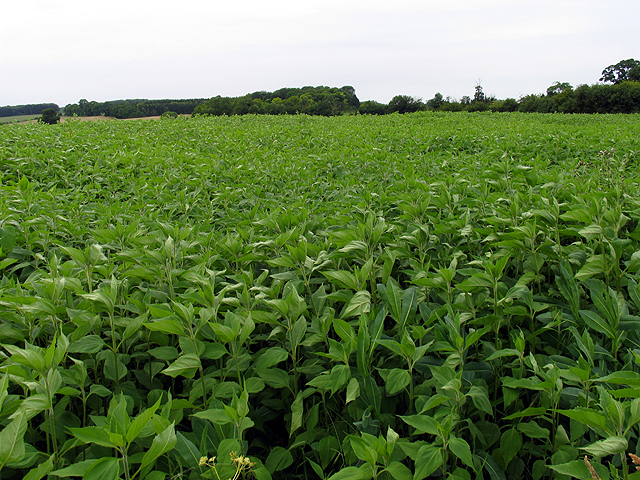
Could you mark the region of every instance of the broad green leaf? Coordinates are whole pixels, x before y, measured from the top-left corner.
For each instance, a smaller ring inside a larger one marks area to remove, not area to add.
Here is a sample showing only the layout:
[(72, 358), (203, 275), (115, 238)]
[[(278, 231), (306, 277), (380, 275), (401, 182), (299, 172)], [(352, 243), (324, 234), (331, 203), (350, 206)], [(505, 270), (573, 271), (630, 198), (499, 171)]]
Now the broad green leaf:
[(386, 453), (390, 456), (395, 448), (395, 446), (398, 441), (400, 437), (391, 427), (388, 427), (387, 431), (386, 444)]
[(92, 384), (90, 388), (90, 395), (93, 394), (97, 395), (100, 397), (108, 397), (114, 394), (113, 393), (113, 392), (104, 386), (99, 384)]
[(83, 477), (84, 480), (118, 480), (120, 475), (119, 466), (119, 459), (112, 457), (103, 457), (92, 463), (86, 470)]
[(389, 473), (394, 480), (412, 480), (413, 476), (410, 469), (405, 465), (397, 461), (393, 461), (383, 470)]
[(258, 377), (251, 377), (245, 379), (245, 387), (247, 392), (251, 394), (252, 393), (258, 393), (265, 389), (265, 382), (262, 378)]
[(0, 468), (9, 463), (15, 463), (22, 459), (25, 454), (25, 447), (23, 438), (27, 429), (27, 417), (25, 413), (21, 412), (6, 426), (0, 431)]
[(145, 327), (152, 331), (157, 331), (168, 334), (181, 335), (185, 334), (184, 328), (180, 321), (174, 318), (167, 318), (158, 320), (154, 320), (144, 323)]
[(126, 432), (126, 437), (127, 443), (131, 443), (141, 433), (143, 428), (149, 423), (153, 417), (156, 411), (160, 405), (161, 399), (158, 399), (156, 403), (152, 406), (146, 409), (141, 413), (139, 413), (137, 417), (133, 419)]
[(185, 461), (187, 465), (197, 465), (202, 455), (198, 449), (195, 444), (188, 439), (180, 432), (176, 432), (176, 443), (175, 447), (177, 451), (180, 455)]
[(500, 444), (500, 448), (505, 464), (508, 465), (519, 452), (523, 442), (520, 434), (515, 428), (511, 428), (502, 433)]
[(121, 342), (131, 337), (135, 333), (139, 330), (143, 323), (147, 320), (148, 315), (146, 312), (145, 314), (132, 318), (128, 319), (127, 325), (124, 332), (122, 336)]
[(90, 426), (91, 427), (73, 428), (68, 428), (71, 434), (84, 443), (94, 443), (103, 446), (112, 448), (116, 446), (110, 438), (108, 430), (102, 427)]
[(424, 445), (419, 449), (417, 458), (415, 462), (415, 470), (413, 480), (421, 480), (430, 476), (444, 463), (443, 455), (440, 447), (432, 445)]
[(543, 407), (530, 407), (528, 408), (505, 417), (504, 418), (508, 420), (525, 417), (530, 417), (544, 415), (549, 411)]
[(179, 352), (177, 348), (170, 346), (164, 346), (162, 347), (158, 347), (148, 350), (148, 353), (155, 358), (166, 361), (172, 361), (179, 357)]
[(388, 279), (386, 286), (386, 296), (387, 304), (389, 308), (390, 314), (396, 321), (399, 325), (401, 323), (402, 305), (402, 300), (401, 291), (394, 281)]
[(265, 466), (270, 474), (283, 470), (288, 467), (293, 463), (293, 457), (290, 451), (286, 448), (279, 446), (275, 446), (270, 452), (265, 462)]
[(209, 322), (209, 324), (213, 330), (222, 342), (226, 344), (234, 342), (237, 339), (238, 331), (228, 326), (217, 323)]
[(375, 449), (363, 438), (359, 436), (351, 435), (347, 438), (349, 438), (350, 444), (355, 454), (360, 460), (372, 465), (376, 463), (378, 459), (378, 455)]
[(285, 361), (288, 359), (289, 355), (288, 351), (283, 348), (279, 347), (271, 347), (260, 354), (257, 359), (255, 366), (256, 369), (264, 369), (272, 367), (283, 361)]
[(410, 316), (415, 315), (418, 305), (417, 301), (418, 297), (418, 289), (414, 287), (409, 287), (403, 292), (402, 303), (402, 307), (399, 324), (400, 331), (403, 331), (405, 327)]
[(358, 284), (354, 274), (350, 272), (344, 271), (332, 270), (334, 271), (326, 271), (321, 273), (332, 283), (335, 283), (342, 287), (350, 289), (354, 291), (358, 291)]
[(298, 347), (303, 340), (306, 333), (307, 327), (307, 322), (305, 316), (300, 316), (296, 322), (291, 332), (291, 337), (292, 343), (294, 348)]
[(594, 410), (582, 408), (576, 408), (572, 410), (558, 410), (558, 412), (572, 419), (599, 430), (606, 430), (607, 425), (607, 421), (604, 415)]
[(448, 446), (452, 453), (468, 466), (474, 469), (473, 459), (470, 447), (468, 443), (464, 439), (456, 437), (449, 438)]
[(296, 430), (302, 425), (303, 414), (304, 412), (303, 399), (302, 392), (299, 392), (291, 406), (291, 421), (289, 434), (290, 438)]
[(354, 376), (349, 381), (347, 388), (346, 403), (350, 403), (352, 401), (356, 399), (360, 396), (360, 386), (358, 381)]
[[(549, 465), (548, 468), (550, 468), (554, 471), (562, 475), (565, 475), (582, 480), (594, 480), (583, 459), (579, 459), (558, 465)], [(594, 461), (589, 461), (600, 478), (603, 479), (609, 478), (609, 471), (602, 465)]]
[(585, 447), (581, 447), (579, 448), (597, 457), (601, 457), (625, 452), (628, 446), (628, 442), (626, 438), (617, 436), (612, 436), (603, 440), (597, 441)]
[(404, 390), (408, 386), (411, 381), (411, 377), (408, 371), (404, 369), (397, 369), (397, 368), (389, 371), (386, 377), (385, 382), (385, 388), (388, 396), (392, 396)]
[(596, 238), (604, 232), (601, 226), (597, 224), (592, 224), (578, 231), (579, 234), (583, 236), (588, 240), (592, 240)]
[(198, 418), (207, 419), (215, 425), (222, 425), (227, 424), (232, 422), (224, 409), (218, 408), (214, 408), (194, 413), (193, 416)]
[(546, 439), (550, 438), (550, 432), (548, 429), (541, 427), (538, 423), (531, 419), (528, 423), (521, 423), (517, 425), (517, 430), (526, 435), (530, 438), (535, 438)]
[(479, 410), (493, 416), (493, 411), (486, 388), (487, 387), (483, 388), (479, 386), (473, 385), (469, 390), (467, 394), (472, 400), (475, 407)]
[(345, 308), (342, 313), (342, 318), (348, 318), (354, 316), (358, 316), (364, 313), (369, 313), (371, 306), (371, 294), (367, 291), (359, 291), (354, 294), (349, 303)]
[(257, 370), (257, 374), (264, 380), (267, 385), (274, 388), (287, 388), (289, 385), (290, 378), (287, 372), (283, 370), (275, 368), (270, 368), (268, 369), (261, 369)]
[(172, 377), (183, 376), (187, 378), (193, 378), (195, 374), (201, 366), (200, 358), (194, 354), (186, 354), (177, 359), (168, 367), (160, 372)]
[(15, 228), (8, 226), (4, 227), (0, 227), (0, 247), (2, 251), (5, 256), (13, 252), (16, 240), (16, 233)]
[(105, 343), (102, 338), (96, 335), (88, 335), (70, 344), (68, 351), (70, 353), (87, 353), (94, 354), (100, 351), (105, 347)]
[(351, 466), (343, 468), (339, 471), (332, 475), (328, 480), (362, 480), (364, 477), (363, 473), (360, 469), (356, 467)]
[(204, 352), (201, 354), (201, 358), (213, 360), (217, 360), (229, 354), (225, 346), (219, 343), (206, 343)]
[(347, 322), (341, 319), (334, 319), (332, 325), (336, 333), (345, 344), (349, 345), (355, 343), (356, 339), (356, 335), (354, 330), (352, 326)]
[(384, 346), (399, 356), (403, 357), (405, 353), (403, 349), (401, 344), (395, 340), (389, 339), (379, 339), (375, 342)]
[(608, 375), (594, 379), (597, 381), (600, 382), (615, 384), (628, 385), (640, 385), (640, 374), (633, 371), (624, 370), (620, 371), (614, 372)]
[(595, 312), (591, 311), (580, 310), (580, 314), (581, 316), (589, 327), (598, 332), (607, 335), (608, 338), (612, 339), (616, 337), (616, 329), (611, 325), (608, 322)]
[(478, 455), (483, 460), (482, 466), (483, 470), (489, 473), (491, 480), (507, 480), (505, 473), (495, 459), (489, 454), (485, 452), (483, 452)]
[(603, 255), (595, 255), (588, 258), (584, 266), (576, 273), (575, 278), (582, 281), (593, 276), (598, 275), (605, 272), (605, 261)]
[(350, 366), (346, 365), (335, 365), (332, 369), (329, 375), (329, 379), (331, 383), (330, 387), (332, 395), (343, 387), (347, 382), (351, 376)]
[(176, 444), (177, 440), (174, 428), (174, 423), (171, 423), (168, 427), (159, 434), (154, 437), (151, 447), (146, 451), (142, 459), (140, 470), (151, 464), (159, 457), (170, 450), (172, 450)]
[(46, 461), (37, 465), (36, 467), (31, 469), (23, 478), (23, 480), (40, 480), (50, 472), (53, 468), (54, 456), (56, 455), (51, 455)]
[(167, 475), (166, 472), (161, 471), (157, 470), (153, 470), (155, 471), (152, 471), (144, 477), (144, 480), (166, 480)]
[(83, 476), (86, 471), (97, 459), (88, 460), (77, 462), (67, 467), (51, 472), (50, 474), (55, 476), (62, 477)]
[(432, 417), (425, 415), (411, 415), (409, 416), (400, 416), (401, 419), (406, 423), (416, 428), (416, 434), (424, 433), (428, 433), (432, 435), (438, 435), (439, 431), (438, 427), (439, 423)]
[(490, 356), (486, 358), (486, 361), (490, 361), (495, 359), (504, 357), (509, 356), (519, 356), (521, 355), (519, 351), (515, 349), (504, 349), (497, 351), (493, 352)]
[(43, 372), (46, 368), (43, 350), (39, 348), (37, 349), (30, 348), (22, 349), (16, 346), (7, 344), (2, 346), (11, 354), (12, 360), (16, 362), (29, 367), (39, 372)]

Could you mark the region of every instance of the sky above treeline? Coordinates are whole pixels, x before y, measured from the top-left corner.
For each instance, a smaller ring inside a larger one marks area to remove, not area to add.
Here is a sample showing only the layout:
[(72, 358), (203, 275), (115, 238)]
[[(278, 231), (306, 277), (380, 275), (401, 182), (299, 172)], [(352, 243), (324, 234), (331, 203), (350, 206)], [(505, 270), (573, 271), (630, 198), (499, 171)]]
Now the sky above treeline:
[(0, 10), (3, 20), (0, 30), (0, 105), (53, 102), (63, 106), (84, 99), (100, 101), (137, 98), (156, 99), (209, 98), (218, 95), (235, 97), (256, 91), (310, 85), (353, 86), (359, 99), (386, 103), (398, 93), (428, 100), (437, 92), (456, 99), (473, 95), (475, 86), (480, 83), (485, 93), (501, 99), (545, 92), (556, 80), (574, 85), (597, 83), (604, 68), (627, 58), (640, 59), (640, 0), (337, 0), (206, 1), (125, 0), (95, 1), (79, 0), (22, 0), (4, 2)]

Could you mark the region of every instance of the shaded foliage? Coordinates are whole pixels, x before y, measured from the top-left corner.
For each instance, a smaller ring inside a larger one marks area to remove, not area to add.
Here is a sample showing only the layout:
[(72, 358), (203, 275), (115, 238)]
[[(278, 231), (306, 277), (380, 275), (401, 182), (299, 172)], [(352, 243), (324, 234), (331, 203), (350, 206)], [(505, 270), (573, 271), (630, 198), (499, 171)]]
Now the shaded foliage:
[(59, 110), (59, 106), (54, 103), (45, 103), (41, 104), (33, 104), (12, 106), (8, 106), (0, 107), (0, 117), (4, 117), (24, 115), (31, 115), (40, 114), (45, 109), (52, 109), (56, 112), (60, 111)]
[(301, 113), (310, 115), (331, 116), (357, 112), (360, 103), (355, 93), (355, 89), (350, 86), (338, 87), (312, 86), (306, 86), (301, 88), (282, 88), (273, 92), (259, 91), (240, 97), (226, 97), (216, 96), (196, 108), (193, 113), (218, 116), (223, 115), (266, 114), (276, 115)]
[(600, 81), (605, 82), (609, 82), (615, 84), (619, 84), (625, 81), (640, 81), (640, 61), (631, 58), (626, 60), (621, 61), (615, 65), (611, 65), (604, 69)]
[(47, 108), (47, 109), (42, 110), (42, 115), (40, 119), (41, 122), (47, 124), (57, 124), (60, 120), (60, 116), (55, 110), (51, 108)]
[(76, 104), (69, 104), (64, 107), (64, 114), (67, 116), (107, 116), (121, 119), (128, 118), (137, 118), (149, 116), (159, 116), (168, 111), (175, 112), (179, 114), (191, 114), (197, 106), (205, 102), (206, 99), (162, 100), (148, 100), (140, 99), (118, 100), (103, 102), (89, 101), (82, 99)]

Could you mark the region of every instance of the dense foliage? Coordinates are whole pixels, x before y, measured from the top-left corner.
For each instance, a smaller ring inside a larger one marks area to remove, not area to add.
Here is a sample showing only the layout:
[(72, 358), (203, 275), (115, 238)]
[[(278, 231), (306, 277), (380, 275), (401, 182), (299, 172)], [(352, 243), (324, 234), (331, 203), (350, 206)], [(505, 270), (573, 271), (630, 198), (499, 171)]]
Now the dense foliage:
[(614, 65), (611, 65), (604, 69), (600, 81), (613, 83), (614, 84), (619, 84), (625, 81), (640, 81), (640, 61), (636, 60), (632, 58), (632, 59), (623, 60)]
[(149, 116), (159, 116), (166, 112), (174, 112), (180, 114), (191, 114), (197, 106), (208, 100), (206, 99), (160, 100), (144, 100), (140, 99), (126, 100), (119, 100), (103, 102), (89, 101), (82, 99), (76, 104), (69, 104), (64, 107), (64, 114), (67, 116), (108, 116), (121, 119), (128, 118), (137, 118)]
[(259, 91), (239, 97), (227, 97), (217, 96), (210, 99), (172, 100), (122, 100), (103, 102), (80, 100), (78, 104), (70, 104), (64, 107), (65, 115), (92, 116), (103, 115), (118, 118), (135, 118), (149, 116), (159, 116), (166, 112), (220, 116), (255, 114), (301, 114), (331, 116), (357, 113), (370, 114), (410, 113), (429, 110), (444, 111), (494, 112), (581, 113), (640, 113), (640, 63), (632, 58), (603, 69), (601, 80), (612, 84), (581, 85), (575, 89), (567, 83), (556, 82), (548, 88), (546, 94), (531, 94), (517, 100), (512, 98), (500, 100), (492, 96), (486, 96), (481, 85), (476, 85), (473, 97), (465, 96), (458, 100), (443, 97), (438, 91), (432, 99), (425, 102), (418, 98), (407, 95), (395, 95), (387, 105), (371, 100), (360, 103), (352, 86), (341, 87), (309, 86), (298, 88), (283, 88), (273, 92)]
[(60, 115), (53, 109), (49, 108), (43, 110), (40, 119), (41, 122), (46, 124), (50, 124), (50, 125), (59, 123), (60, 119)]
[(300, 88), (283, 88), (273, 92), (262, 91), (235, 98), (217, 96), (195, 109), (194, 114), (218, 115), (275, 114), (292, 114), (301, 113), (313, 115), (331, 116), (357, 112), (360, 104), (353, 87), (345, 86), (341, 88), (320, 86), (316, 87), (308, 86)]
[(39, 115), (45, 109), (51, 108), (58, 113), (59, 109), (58, 105), (51, 103), (46, 103), (44, 104), (32, 104), (26, 105), (8, 106), (0, 107), (0, 117), (6, 117), (28, 115)]
[(329, 117), (285, 116), (184, 117), (153, 122), (69, 122), (57, 125), (16, 125), (0, 128), (0, 160), (3, 164), (0, 233), (0, 478), (78, 477), (99, 479), (227, 478), (251, 469), (256, 478), (413, 479), (591, 478), (583, 459), (586, 454), (602, 479), (631, 477), (625, 453), (640, 453), (640, 203), (638, 195), (639, 116), (591, 116), (417, 113), (406, 115)]

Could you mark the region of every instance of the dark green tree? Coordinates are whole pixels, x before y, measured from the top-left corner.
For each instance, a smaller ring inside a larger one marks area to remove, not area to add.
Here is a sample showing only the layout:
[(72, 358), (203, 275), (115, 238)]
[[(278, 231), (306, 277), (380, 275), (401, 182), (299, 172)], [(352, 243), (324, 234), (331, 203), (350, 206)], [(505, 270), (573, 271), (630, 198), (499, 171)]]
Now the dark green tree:
[(387, 109), (386, 105), (373, 100), (369, 100), (361, 102), (358, 111), (358, 113), (362, 114), (381, 115), (385, 114)]
[(573, 88), (569, 83), (565, 82), (562, 83), (558, 81), (555, 81), (547, 90), (547, 96), (551, 96), (563, 93), (566, 91), (571, 91), (574, 89)]
[(625, 81), (640, 81), (640, 62), (632, 58), (630, 59), (624, 60), (614, 65), (610, 65), (602, 71), (602, 76), (599, 81), (619, 84)]
[(435, 97), (427, 102), (427, 107), (436, 110), (440, 108), (443, 104), (445, 101), (443, 96), (440, 92), (436, 92)]
[(43, 123), (53, 125), (51, 124), (56, 124), (60, 121), (60, 117), (56, 111), (52, 108), (48, 108), (41, 111), (42, 115), (41, 119), (39, 120)]
[(413, 97), (406, 95), (397, 95), (392, 98), (388, 105), (388, 111), (391, 113), (395, 112), (402, 113), (409, 113), (424, 110), (425, 106), (421, 99)]

